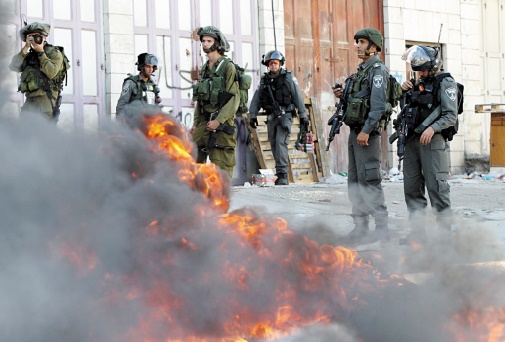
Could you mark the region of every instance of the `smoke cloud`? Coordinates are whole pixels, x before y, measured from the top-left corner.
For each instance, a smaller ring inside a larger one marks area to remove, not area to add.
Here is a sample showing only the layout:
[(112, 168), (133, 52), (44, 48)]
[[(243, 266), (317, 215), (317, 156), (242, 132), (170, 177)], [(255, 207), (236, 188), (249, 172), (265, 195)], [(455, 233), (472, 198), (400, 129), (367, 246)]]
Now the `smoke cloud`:
[[(403, 286), (384, 281), (391, 275), (385, 273), (380, 280), (370, 278), (369, 268), (356, 274), (331, 274), (312, 292), (304, 286), (315, 282), (299, 272), (300, 264), (307, 264), (308, 249), (303, 234), (274, 234), (272, 228), (266, 229), (264, 235), (247, 241), (231, 234), (206, 197), (179, 180), (180, 167), (152, 150), (152, 145), (140, 131), (112, 123), (93, 133), (78, 130), (64, 132), (37, 115), (14, 120), (1, 106), (0, 119), (0, 155), (3, 161), (0, 174), (0, 341), (135, 341), (144, 339), (161, 340), (184, 337), (186, 333), (218, 339), (224, 335), (223, 322), (239, 320), (229, 312), (260, 318), (279, 293), (278, 285), (288, 281), (293, 286), (287, 292), (301, 295), (293, 305), (305, 312), (334, 309), (330, 324), (317, 323), (294, 330), (291, 336), (278, 339), (283, 342), (337, 340), (342, 341), (426, 341), (475, 340), (467, 320), (455, 317), (473, 310), (483, 315), (490, 308), (504, 309), (504, 265), (495, 261), (503, 259), (503, 247), (484, 227), (456, 222), (462, 232), (454, 245), (434, 245), (420, 250), (390, 249), (385, 251), (384, 269), (398, 269)], [(289, 267), (258, 257), (256, 242), (266, 246), (266, 251), (282, 261), (290, 257)], [(332, 290), (340, 283), (351, 292), (349, 308)], [(258, 213), (245, 209), (232, 213), (239, 217), (253, 216), (253, 222), (261, 222)], [(2, 46), (13, 44), (11, 36), (0, 35)], [(7, 49), (1, 49), (2, 65), (8, 65)], [(10, 92), (2, 82), (1, 97), (5, 100)], [(6, 0), (2, 0), (0, 14), (5, 19)], [(240, 292), (231, 287), (232, 282), (244, 285)], [(238, 266), (250, 272), (247, 279)], [(499, 313), (491, 309), (489, 313), (500, 319)], [(275, 218), (262, 218), (269, 222), (277, 222)], [(176, 312), (182, 313), (168, 317), (162, 315)]]

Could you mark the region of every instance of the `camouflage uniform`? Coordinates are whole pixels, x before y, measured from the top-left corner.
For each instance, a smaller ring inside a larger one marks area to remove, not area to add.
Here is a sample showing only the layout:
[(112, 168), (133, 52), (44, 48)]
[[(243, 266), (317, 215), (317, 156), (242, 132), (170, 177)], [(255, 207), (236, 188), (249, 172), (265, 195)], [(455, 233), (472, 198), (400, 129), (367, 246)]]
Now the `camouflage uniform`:
[[(21, 109), (21, 114), (33, 112), (41, 113), (50, 119), (53, 119), (53, 110), (62, 87), (62, 79), (57, 79), (63, 67), (64, 57), (58, 47), (45, 43), (43, 48), (44, 52), (38, 53), (32, 49), (25, 55), (22, 50), (13, 57), (9, 66), (12, 71), (21, 72), (21, 79), (19, 91), (25, 94), (26, 98), (25, 102)], [(46, 24), (33, 23), (23, 27), (20, 31), (20, 36), (24, 42), (27, 34), (38, 33), (48, 36), (50, 26)]]
[[(197, 163), (205, 163), (208, 156), (209, 160), (223, 170), (227, 171), (231, 180), (233, 173), (233, 169), (235, 165), (235, 153), (236, 139), (234, 131), (234, 117), (240, 103), (240, 97), (239, 84), (234, 64), (225, 56), (225, 52), (229, 51), (230, 46), (223, 34), (216, 27), (208, 26), (199, 29), (197, 33), (202, 41), (204, 36), (213, 37), (218, 45), (212, 46), (212, 51), (216, 51), (220, 56), (210, 69), (208, 61), (203, 65), (199, 82), (193, 85), (193, 101), (197, 101), (194, 113), (193, 131), (192, 138), (198, 149)], [(207, 123), (215, 119), (229, 131), (219, 129), (214, 132), (207, 131)], [(213, 140), (214, 136), (216, 140), (213, 146), (209, 146), (209, 139)]]
[[(211, 162), (212, 162), (222, 169), (228, 172), (231, 178), (233, 171), (235, 164), (235, 153), (236, 139), (235, 134), (229, 134), (223, 131), (217, 131), (216, 145), (221, 147), (207, 150), (208, 143), (211, 132), (207, 130), (207, 124), (210, 118), (210, 114), (219, 110), (216, 120), (221, 124), (234, 127), (234, 117), (240, 101), (239, 96), (239, 87), (236, 78), (236, 71), (233, 63), (227, 63), (225, 71), (225, 90), (233, 95), (233, 96), (220, 110), (218, 104), (212, 104), (206, 100), (198, 101), (195, 109), (193, 126), (197, 127), (193, 133), (193, 140), (198, 148), (197, 162), (202, 163), (206, 162), (208, 156)], [(208, 71), (208, 62), (202, 67), (202, 76), (201, 83), (206, 78), (213, 77), (210, 75), (217, 75), (216, 70), (226, 57), (223, 56), (217, 60), (219, 61)]]

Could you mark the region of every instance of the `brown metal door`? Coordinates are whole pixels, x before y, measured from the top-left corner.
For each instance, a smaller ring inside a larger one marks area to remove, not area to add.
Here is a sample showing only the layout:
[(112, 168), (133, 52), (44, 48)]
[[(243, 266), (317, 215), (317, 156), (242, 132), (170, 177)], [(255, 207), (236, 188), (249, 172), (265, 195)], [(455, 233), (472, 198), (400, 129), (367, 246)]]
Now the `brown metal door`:
[(491, 116), (490, 146), (490, 166), (505, 166), (505, 113), (492, 113)]
[[(349, 0), (284, 0), (284, 6), (286, 58), (286, 68), (292, 71), (299, 81), (303, 95), (307, 97), (316, 97), (323, 103), (328, 103), (322, 97), (322, 93), (331, 94), (331, 86), (337, 81), (341, 82), (356, 70), (359, 60), (355, 52), (353, 37), (356, 31), (366, 27), (374, 27), (383, 33), (383, 1)], [(347, 145), (348, 128), (343, 127), (340, 134), (336, 136), (330, 150), (329, 159), (330, 169), (334, 171), (346, 171), (348, 166)], [(383, 148), (383, 161), (387, 161), (386, 155), (387, 149)], [(329, 118), (323, 117), (323, 124)]]

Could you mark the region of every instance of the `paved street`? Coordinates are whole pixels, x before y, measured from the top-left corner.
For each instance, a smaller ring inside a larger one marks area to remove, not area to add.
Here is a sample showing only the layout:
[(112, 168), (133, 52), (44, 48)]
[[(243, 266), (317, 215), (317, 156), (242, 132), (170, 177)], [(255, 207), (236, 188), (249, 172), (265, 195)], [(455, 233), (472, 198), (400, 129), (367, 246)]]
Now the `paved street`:
[[(347, 183), (335, 184), (315, 184), (292, 184), (288, 186), (256, 187), (233, 187), (231, 194), (231, 210), (252, 206), (259, 211), (286, 219), (293, 230), (301, 232), (317, 242), (339, 245), (339, 238), (354, 227), (350, 216), (351, 208), (347, 195)], [(453, 229), (453, 245), (459, 246), (457, 260), (465, 260), (465, 262), (478, 262), (503, 260), (505, 237), (505, 182), (498, 180), (468, 179), (454, 177), (451, 181), (451, 196), (455, 217)], [(384, 265), (388, 272), (418, 272), (399, 266), (401, 256), (411, 250), (411, 246), (399, 246), (398, 239), (408, 233), (407, 219), (408, 215), (403, 197), (403, 182), (387, 182), (383, 183), (390, 219), (391, 241), (384, 245), (376, 243), (363, 246), (353, 246), (365, 256), (370, 251), (381, 256), (375, 261)], [(434, 218), (430, 210), (427, 222), (427, 229), (431, 239), (436, 238), (437, 231)], [(475, 250), (491, 252), (488, 253), (475, 253)], [(389, 255), (389, 262), (384, 262)], [(373, 219), (370, 226), (373, 227)]]

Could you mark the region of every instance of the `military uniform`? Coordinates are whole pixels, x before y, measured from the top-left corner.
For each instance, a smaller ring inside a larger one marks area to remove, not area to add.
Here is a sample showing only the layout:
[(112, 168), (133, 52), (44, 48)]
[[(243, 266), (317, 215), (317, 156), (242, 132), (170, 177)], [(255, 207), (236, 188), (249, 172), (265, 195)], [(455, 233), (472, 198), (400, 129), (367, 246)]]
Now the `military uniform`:
[[(296, 114), (297, 108), (301, 120), (307, 117), (302, 94), (297, 79), (293, 76), (291, 72), (281, 69), (279, 74), (273, 78), (271, 72), (265, 73), (262, 77), (261, 81), (252, 99), (249, 110), (251, 119), (256, 119), (260, 108), (263, 108), (267, 114), (267, 123), (268, 137), (273, 155), (275, 160), (276, 175), (287, 175), (289, 166), (289, 146), (291, 129), (293, 118)], [(274, 101), (279, 105), (283, 113), (279, 118), (274, 112), (275, 108), (273, 103)]]
[[(237, 111), (240, 102), (239, 87), (236, 77), (236, 70), (234, 65), (226, 56), (221, 56), (210, 70), (208, 60), (204, 65), (201, 72), (201, 79), (194, 87), (193, 98), (197, 104), (194, 113), (194, 123), (193, 140), (198, 148), (197, 163), (206, 163), (207, 157), (216, 165), (227, 172), (232, 177), (235, 164), (235, 154), (236, 138), (234, 133), (229, 133), (234, 130), (234, 116)], [(211, 120), (216, 120), (221, 124), (231, 128), (229, 132), (222, 130), (211, 132), (207, 130), (207, 123)], [(212, 134), (216, 134), (216, 138), (214, 146), (209, 148), (209, 140)], [(225, 92), (229, 94), (229, 100), (223, 100)], [(221, 71), (223, 64), (225, 69)]]
[[(427, 206), (427, 200), (425, 196), (425, 186), (428, 191), (430, 202), (437, 217), (440, 228), (450, 229), (450, 222), (449, 218), (451, 214), (450, 187), (448, 182), (449, 172), (449, 147), (443, 135), (443, 130), (455, 124), (457, 119), (457, 84), (451, 76), (440, 79), (440, 75), (432, 77), (428, 81), (424, 81), (424, 91), (419, 91), (419, 82), (413, 89), (411, 98), (418, 99), (409, 103), (407, 107), (416, 110), (415, 119), (408, 131), (404, 162), (404, 190), (405, 198), (410, 217), (417, 227), (423, 228), (424, 211)], [(416, 129), (424, 124), (422, 123), (437, 110), (436, 119), (427, 125), (436, 131), (429, 144), (423, 146), (420, 142), (420, 137), (424, 129)], [(430, 94), (429, 89), (434, 92)]]
[[(18, 54), (14, 55), (9, 66), (12, 71), (21, 72), (21, 79), (19, 91), (25, 94), (26, 98), (25, 102), (21, 109), (21, 114), (32, 112), (40, 112), (50, 119), (57, 119), (53, 117), (53, 109), (55, 108), (60, 91), (61, 92), (65, 75), (61, 72), (64, 68), (64, 56), (59, 47), (44, 43), (43, 52), (38, 53), (32, 49), (25, 55), (22, 49)], [(23, 42), (26, 38), (26, 35), (32, 33), (40, 33), (47, 36), (49, 29), (49, 25), (36, 23), (33, 23), (24, 27), (20, 32)]]
[[(376, 229), (387, 230), (388, 222), (388, 214), (381, 182), (381, 132), (380, 121), (387, 108), (387, 101), (386, 94), (389, 71), (377, 56), (373, 56), (366, 62), (361, 63), (356, 74), (351, 77), (355, 78), (348, 102), (345, 122), (350, 128), (348, 143), (349, 166), (348, 171), (348, 195), (352, 205), (352, 217), (357, 228), (364, 231), (368, 230), (369, 216), (374, 216)], [(360, 132), (369, 134), (368, 146), (360, 146), (357, 142), (357, 137)]]
[(157, 91), (157, 85), (150, 78), (148, 81), (144, 81), (140, 74), (136, 75), (128, 74), (123, 83), (122, 91), (118, 100), (116, 108), (116, 115), (120, 116), (123, 115), (130, 116), (131, 114), (124, 108), (129, 104), (142, 106), (149, 105), (155, 105), (157, 96), (156, 89)]

